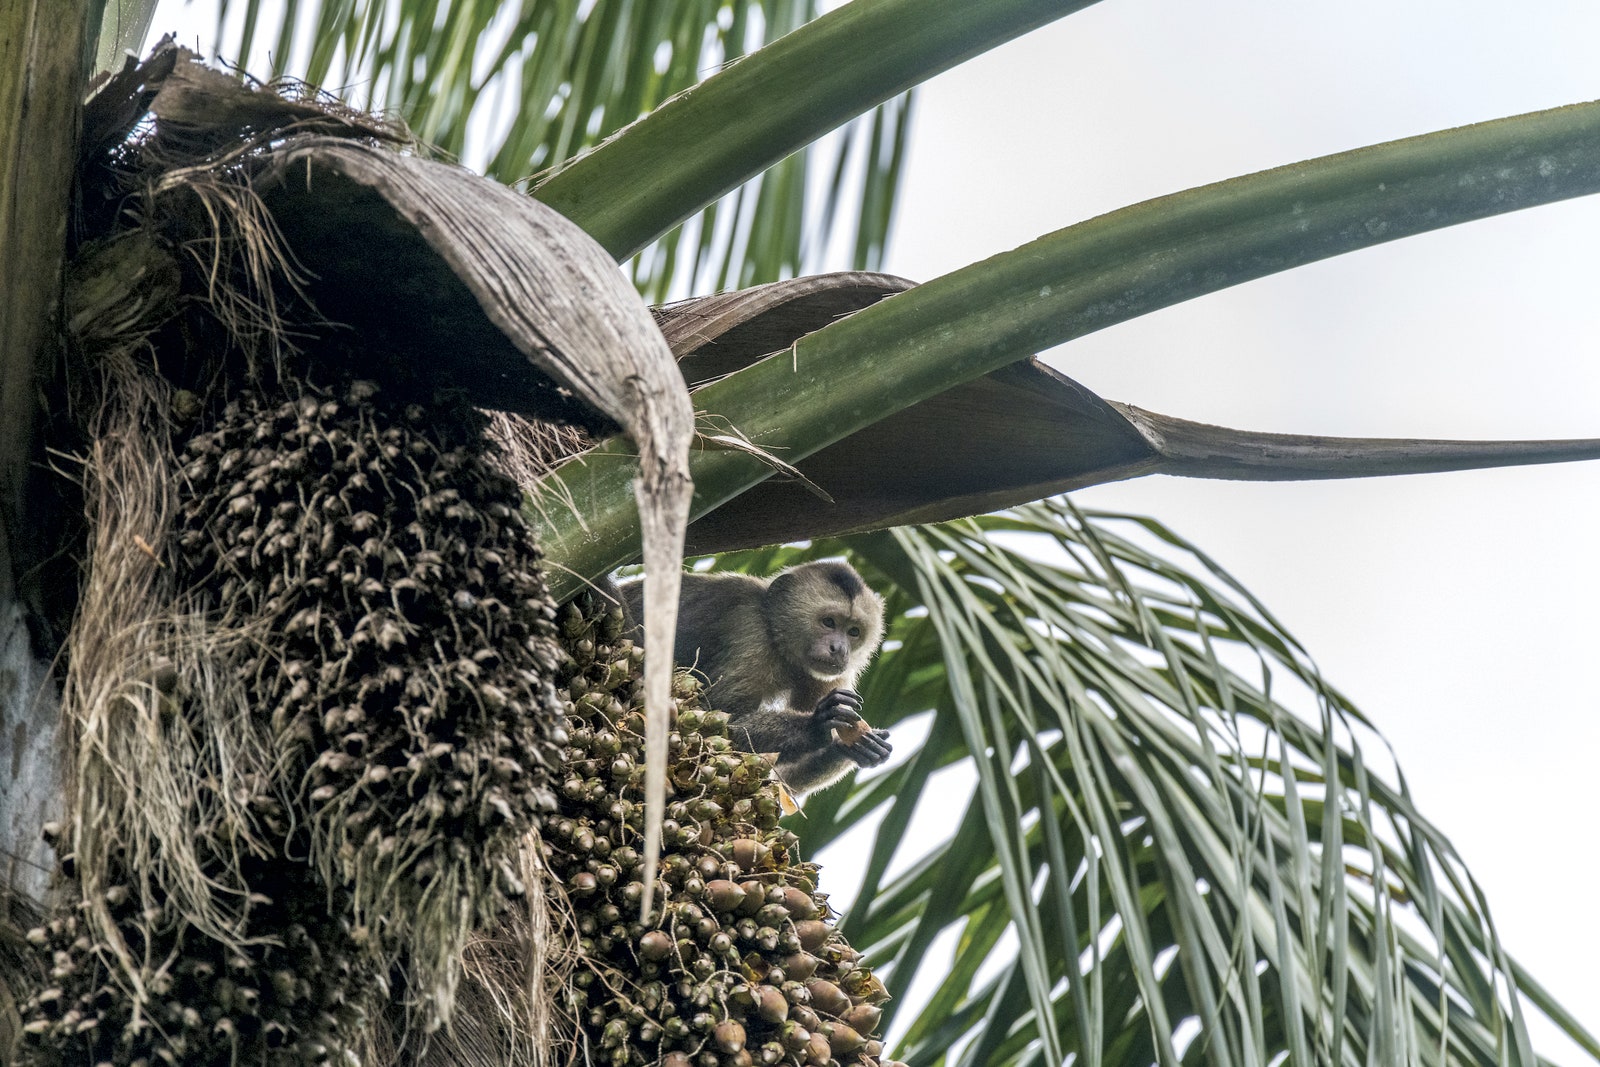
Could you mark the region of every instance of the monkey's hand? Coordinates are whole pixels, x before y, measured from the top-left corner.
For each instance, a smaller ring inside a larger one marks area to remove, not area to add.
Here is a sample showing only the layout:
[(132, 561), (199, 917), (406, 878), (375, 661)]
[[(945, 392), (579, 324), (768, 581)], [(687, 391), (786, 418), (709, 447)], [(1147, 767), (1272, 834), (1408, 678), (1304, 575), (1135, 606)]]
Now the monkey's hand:
[(877, 767), (887, 760), (892, 750), (886, 731), (872, 729), (859, 714), (863, 699), (853, 690), (837, 689), (832, 691), (820, 701), (814, 713), (817, 725), (835, 736), (835, 742), (859, 767)]
[(857, 692), (847, 689), (834, 689), (819, 701), (813, 713), (813, 721), (819, 733), (827, 738), (832, 730), (844, 730), (862, 722), (860, 711), (863, 699)]
[(879, 729), (868, 729), (858, 739), (851, 743), (840, 742), (842, 748), (858, 766), (865, 768), (878, 766), (888, 759), (892, 750), (887, 731)]

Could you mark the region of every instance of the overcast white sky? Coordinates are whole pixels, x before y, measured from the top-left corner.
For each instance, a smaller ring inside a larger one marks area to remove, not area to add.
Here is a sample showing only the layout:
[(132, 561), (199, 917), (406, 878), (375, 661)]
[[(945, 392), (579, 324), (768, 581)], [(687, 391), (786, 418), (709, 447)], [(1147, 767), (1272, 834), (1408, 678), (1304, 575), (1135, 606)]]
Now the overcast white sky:
[[(1077, 493), (1079, 504), (1156, 514), (1204, 547), (1263, 598), (1392, 740), (1420, 805), (1450, 836), (1483, 884), (1505, 943), (1591, 1030), (1600, 1026), (1600, 924), (1585, 905), (1600, 877), (1592, 835), (1600, 697), (1593, 683), (1600, 589), (1594, 534), (1600, 514), (1600, 465), (1587, 464), (1335, 483), (1253, 484), (1153, 478)], [(1244, 0), (1107, 0), (932, 81), (922, 93), (889, 269), (920, 281), (1110, 209), (1194, 185), (1351, 147), (1600, 96), (1600, 7), (1591, 3), (1365, 0), (1334, 5)], [(1174, 415), (1249, 429), (1359, 435), (1544, 438), (1600, 436), (1600, 201), (1591, 199), (1519, 213), (1361, 252), (1233, 289), (1083, 338), (1050, 354), (1051, 363), (1103, 395)]]
[[(1600, 518), (1600, 464), (1344, 482), (1264, 485), (1155, 478), (1078, 493), (1079, 504), (1156, 514), (1203, 546), (1265, 600), (1393, 742), (1422, 810), (1449, 834), (1483, 885), (1507, 947), (1591, 1029), (1600, 1028), (1600, 924), (1589, 904), (1600, 876), (1592, 829), (1600, 696), (1593, 682), (1600, 588), (1594, 532)], [(1336, 5), (1253, 0), (1108, 0), (934, 80), (922, 92), (889, 270), (921, 281), (1099, 213), (1185, 187), (1369, 143), (1600, 96), (1600, 5), (1578, 0), (1352, 0)], [(1358, 435), (1527, 438), (1600, 436), (1600, 200), (1552, 206), (1384, 246), (1243, 286), (1084, 338), (1051, 354), (1052, 363), (1104, 396), (1174, 415), (1249, 429)], [(207, 26), (199, 5), (165, 0), (154, 30)]]

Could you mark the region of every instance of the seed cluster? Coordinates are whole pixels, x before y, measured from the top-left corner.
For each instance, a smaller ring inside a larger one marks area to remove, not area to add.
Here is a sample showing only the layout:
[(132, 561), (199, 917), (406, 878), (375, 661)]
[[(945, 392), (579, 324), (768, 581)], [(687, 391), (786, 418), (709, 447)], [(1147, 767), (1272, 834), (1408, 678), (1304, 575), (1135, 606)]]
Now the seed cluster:
[[(173, 737), (202, 738), (205, 761), (181, 812), (195, 838), (195, 880), (210, 888), (217, 927), (200, 928), (146, 857), (112, 854), (86, 899), (27, 936), (49, 964), (47, 983), (24, 1004), (23, 1065), (312, 1065), (350, 1058), (376, 1013), (403, 1004), (402, 1038), (444, 1021), (467, 941), (525, 891), (517, 874), (525, 835), (556, 803), (552, 788), (566, 735), (554, 678), (561, 653), (534, 539), (521, 514), (518, 487), (493, 467), (476, 413), (388, 401), (372, 383), (351, 380), (335, 390), (288, 381), (282, 388), (242, 392), (201, 422), (178, 458), (179, 512), (165, 562), (218, 629), (235, 635), (200, 670), (234, 672), (253, 699), (251, 724), (271, 772), (242, 773), (205, 734), (204, 687), (169, 663), (150, 681)], [(63, 873), (77, 880), (74, 858), (66, 854)]]
[[(49, 959), (48, 986), (34, 993), (23, 1006), (24, 1027), (17, 1065), (122, 1064), (144, 1067), (259, 1063), (274, 1067), (300, 1067), (333, 1062), (335, 1050), (362, 1026), (366, 1012), (347, 993), (374, 978), (345, 929), (328, 922), (324, 893), (303, 864), (253, 862), (247, 874), (276, 887), (276, 897), (254, 892), (240, 903), (242, 925), (257, 939), (248, 953), (229, 950), (188, 923), (176, 910), (141, 896), (134, 878), (27, 933), (27, 940)], [(138, 969), (139, 989), (131, 989), (127, 977), (108, 966), (106, 946), (93, 944), (80, 913), (99, 904), (116, 917), (126, 950), (145, 964)]]
[(833, 928), (825, 895), (816, 892), (816, 867), (798, 860), (795, 836), (780, 826), (780, 801), (767, 758), (736, 750), (727, 736), (727, 715), (698, 707), (696, 684), (685, 674), (675, 682), (679, 709), (670, 738), (670, 798), (665, 814), (660, 890), (666, 900), (641, 923), (643, 744), (641, 650), (622, 638), (621, 612), (589, 613), (569, 604), (561, 619), (561, 638), (571, 657), (562, 674), (571, 706), (565, 774), (558, 813), (545, 819), (544, 855), (554, 878), (564, 885), (576, 917), (577, 967), (556, 998), (602, 1062), (617, 1067), (660, 1063), (668, 1067), (803, 1067), (891, 1067), (875, 1034), (887, 992)]
[(191, 493), (182, 506), (177, 543), (183, 560), (223, 610), (264, 626), (273, 637), (243, 669), (277, 748), (304, 779), (297, 804), (310, 820), (313, 860), (327, 881), (350, 892), (353, 928), (382, 955), (393, 951), (409, 987), (399, 991), (432, 1026), (450, 1002), (465, 938), (523, 891), (515, 860), (521, 837), (555, 801), (549, 788), (563, 740), (553, 678), (559, 651), (554, 639), (555, 610), (538, 569), (539, 551), (520, 510), (520, 491), (487, 458), (481, 417), (466, 410), (387, 402), (374, 383), (356, 380), (336, 392), (299, 383), (299, 396), (276, 400), (248, 391), (229, 402), (212, 428), (186, 442), (181, 474)]

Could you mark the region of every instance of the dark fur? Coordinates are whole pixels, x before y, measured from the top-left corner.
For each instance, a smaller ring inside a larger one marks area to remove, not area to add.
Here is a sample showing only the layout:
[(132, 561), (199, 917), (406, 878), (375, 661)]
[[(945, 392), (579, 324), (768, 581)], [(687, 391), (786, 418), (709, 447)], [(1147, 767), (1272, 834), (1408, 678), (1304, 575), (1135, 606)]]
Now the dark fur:
[[(762, 754), (776, 753), (777, 775), (792, 792), (807, 793), (833, 783), (854, 766), (873, 767), (885, 761), (890, 753), (887, 731), (873, 730), (851, 745), (840, 744), (833, 730), (860, 721), (861, 699), (853, 687), (883, 638), (883, 603), (848, 563), (827, 561), (800, 564), (768, 579), (733, 573), (684, 574), (674, 658), (678, 667), (693, 669), (707, 682), (707, 705), (730, 714), (729, 736), (737, 746)], [(636, 579), (616, 587), (632, 627), (641, 616), (642, 586)], [(828, 617), (836, 621), (832, 630), (823, 623)]]

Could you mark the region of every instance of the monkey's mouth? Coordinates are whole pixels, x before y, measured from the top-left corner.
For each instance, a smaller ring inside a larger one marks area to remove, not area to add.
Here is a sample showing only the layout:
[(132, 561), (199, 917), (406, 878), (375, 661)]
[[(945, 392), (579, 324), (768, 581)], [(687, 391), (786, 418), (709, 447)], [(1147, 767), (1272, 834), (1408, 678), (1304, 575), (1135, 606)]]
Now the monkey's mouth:
[(847, 657), (813, 656), (809, 665), (810, 672), (821, 681), (839, 676), (847, 666)]

